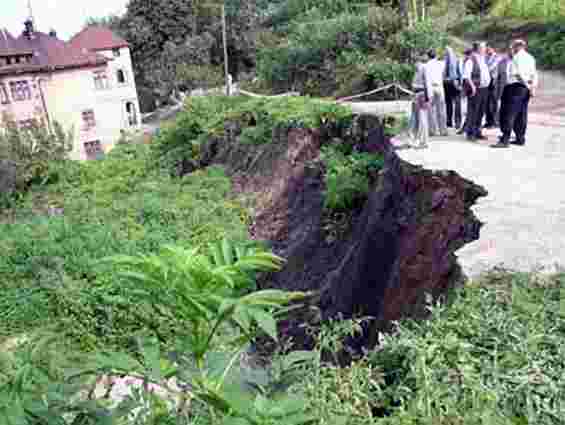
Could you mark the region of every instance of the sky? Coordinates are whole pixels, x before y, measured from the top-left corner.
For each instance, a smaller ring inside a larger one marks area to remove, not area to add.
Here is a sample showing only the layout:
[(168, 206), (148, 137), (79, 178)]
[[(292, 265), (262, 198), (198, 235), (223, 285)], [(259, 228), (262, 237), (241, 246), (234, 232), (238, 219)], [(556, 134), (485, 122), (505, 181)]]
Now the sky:
[[(37, 31), (48, 32), (52, 27), (56, 30), (59, 38), (66, 40), (82, 29), (84, 23), (88, 17), (99, 17), (114, 14), (124, 13), (127, 0), (31, 0), (32, 8)], [(28, 0), (0, 0), (0, 28), (6, 28), (15, 36), (19, 35), (23, 29), (23, 22), (29, 14), (28, 10)]]

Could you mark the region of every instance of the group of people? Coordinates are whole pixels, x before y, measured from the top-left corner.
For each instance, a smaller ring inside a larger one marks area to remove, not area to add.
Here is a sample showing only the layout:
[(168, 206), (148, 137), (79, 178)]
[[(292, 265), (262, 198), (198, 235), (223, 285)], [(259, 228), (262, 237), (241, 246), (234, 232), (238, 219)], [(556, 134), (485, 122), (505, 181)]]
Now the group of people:
[[(485, 43), (474, 43), (472, 49), (465, 51), (463, 57), (459, 58), (451, 47), (447, 46), (443, 60), (438, 58), (435, 50), (428, 51), (426, 57), (419, 57), (416, 66), (416, 71), (412, 85), (415, 93), (410, 122), (410, 133), (413, 148), (426, 148), (430, 136), (448, 136), (450, 127), (456, 129), (457, 134), (465, 134), (469, 141), (487, 140), (482, 128), (500, 128), (501, 134), (497, 143), (491, 147), (506, 148), (509, 144), (524, 145), (527, 126), (529, 99), (534, 96), (538, 81), (535, 59), (526, 50), (526, 42), (522, 40), (514, 40), (506, 52), (500, 53)], [(463, 120), (463, 101), (467, 104), (465, 119)], [(511, 141), (511, 132), (515, 133), (515, 139)]]

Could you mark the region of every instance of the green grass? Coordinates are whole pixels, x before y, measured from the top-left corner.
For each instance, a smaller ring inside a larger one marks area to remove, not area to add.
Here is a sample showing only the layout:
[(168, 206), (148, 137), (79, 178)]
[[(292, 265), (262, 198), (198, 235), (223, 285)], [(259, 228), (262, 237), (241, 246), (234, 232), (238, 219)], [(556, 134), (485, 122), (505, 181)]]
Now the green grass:
[[(212, 167), (189, 175), (182, 179), (173, 179), (150, 164), (155, 160), (147, 145), (128, 145), (117, 147), (102, 161), (69, 164), (64, 178), (58, 183), (32, 192), (19, 204), (15, 214), (16, 223), (0, 224), (0, 248), (3, 254), (0, 260), (0, 289), (3, 295), (0, 309), (5, 313), (0, 324), (0, 335), (8, 336), (30, 329), (44, 326), (57, 327), (86, 350), (100, 343), (124, 344), (128, 333), (137, 327), (134, 308), (114, 310), (105, 306), (103, 302), (109, 277), (99, 275), (97, 261), (107, 256), (118, 254), (132, 255), (157, 251), (162, 245), (172, 243), (182, 246), (198, 246), (227, 237), (236, 240), (247, 239), (247, 211), (235, 200), (229, 198), (231, 183), (220, 168)], [(64, 209), (64, 216), (38, 216), (34, 198)], [(173, 324), (163, 323), (163, 331), (168, 332)], [(156, 327), (160, 323), (158, 317), (154, 317)]]
[(532, 274), (494, 272), (460, 290), (450, 305), (430, 305), (431, 318), (426, 321), (411, 320), (400, 322), (394, 334), (385, 336), (380, 347), (346, 368), (327, 367), (305, 378), (297, 387), (306, 391), (306, 401), (321, 417), (320, 423), (375, 424), (485, 424), (528, 424), (553, 425), (562, 424), (565, 411), (565, 274), (544, 278)]

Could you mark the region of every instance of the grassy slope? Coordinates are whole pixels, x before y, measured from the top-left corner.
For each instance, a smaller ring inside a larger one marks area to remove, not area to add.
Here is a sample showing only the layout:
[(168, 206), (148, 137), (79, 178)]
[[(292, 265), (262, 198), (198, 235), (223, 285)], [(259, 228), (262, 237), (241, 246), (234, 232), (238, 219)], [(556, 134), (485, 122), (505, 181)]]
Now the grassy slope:
[[(345, 369), (321, 364), (304, 371), (290, 392), (305, 391), (304, 402), (320, 424), (541, 424), (559, 425), (565, 415), (565, 276), (543, 278), (527, 274), (495, 273), (462, 288), (450, 306), (430, 306), (433, 318), (425, 322), (400, 322), (397, 334), (385, 338), (381, 348), (368, 353)], [(29, 196), (17, 209), (17, 224), (1, 224), (0, 245), (3, 255), (0, 259), (0, 309), (3, 313), (0, 331), (5, 337), (50, 326), (82, 350), (101, 348), (126, 348), (130, 336), (139, 330), (135, 314), (149, 314), (136, 311), (135, 299), (117, 309), (109, 302), (112, 274), (100, 274), (95, 260), (116, 253), (152, 253), (163, 243), (187, 245), (203, 244), (226, 235), (236, 238), (245, 237), (246, 211), (229, 196), (230, 183), (219, 168), (202, 170), (180, 179), (173, 179), (161, 173), (146, 146), (119, 147), (104, 161), (70, 165), (61, 181)], [(338, 322), (327, 325), (318, 340), (318, 350), (338, 351), (341, 337), (355, 328), (352, 323)], [(64, 208), (64, 217), (39, 217), (32, 215), (34, 197)], [(181, 323), (171, 322), (156, 315), (153, 319), (157, 329), (167, 338), (172, 337)], [(171, 133), (180, 136), (182, 126)]]
[[(48, 325), (64, 332), (85, 350), (107, 343), (120, 345), (135, 326), (133, 311), (104, 307), (103, 297), (107, 295), (108, 275), (99, 272), (96, 263), (101, 258), (117, 254), (133, 254), (154, 252), (163, 244), (174, 243), (183, 246), (196, 246), (220, 239), (225, 235), (236, 239), (245, 237), (247, 212), (235, 200), (229, 199), (230, 183), (220, 168), (212, 168), (195, 173), (183, 179), (173, 179), (163, 174), (149, 161), (154, 161), (146, 145), (118, 147), (103, 161), (69, 164), (60, 183), (32, 191), (11, 216), (17, 222), (0, 224), (0, 248), (3, 254), (0, 260), (0, 310), (4, 312), (0, 328), (0, 335), (6, 336)], [(65, 211), (63, 216), (36, 215), (44, 209), (46, 202)]]

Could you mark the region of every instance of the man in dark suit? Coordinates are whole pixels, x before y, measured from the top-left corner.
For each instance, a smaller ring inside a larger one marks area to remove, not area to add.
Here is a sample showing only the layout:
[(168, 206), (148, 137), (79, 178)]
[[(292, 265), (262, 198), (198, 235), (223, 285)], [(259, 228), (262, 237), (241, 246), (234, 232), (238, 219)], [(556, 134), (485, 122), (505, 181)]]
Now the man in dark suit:
[(527, 128), (528, 110), (529, 101), (535, 94), (535, 90), (538, 84), (538, 77), (535, 59), (526, 50), (526, 43), (522, 40), (517, 40), (512, 43), (513, 55), (512, 61), (509, 65), (508, 70), (508, 83), (504, 90), (502, 98), (501, 126), (502, 134), (498, 143), (492, 146), (496, 148), (507, 148), (510, 142), (510, 135), (513, 130), (516, 137), (515, 145), (524, 145), (526, 141), (525, 138)]
[(466, 129), (467, 139), (471, 141), (486, 140), (486, 136), (482, 135), (482, 123), (485, 113), (489, 87), (491, 82), (491, 78), (489, 70), (485, 60), (486, 43), (473, 43), (473, 52), (470, 58), (465, 64), (463, 77), (468, 99), (468, 124)]

